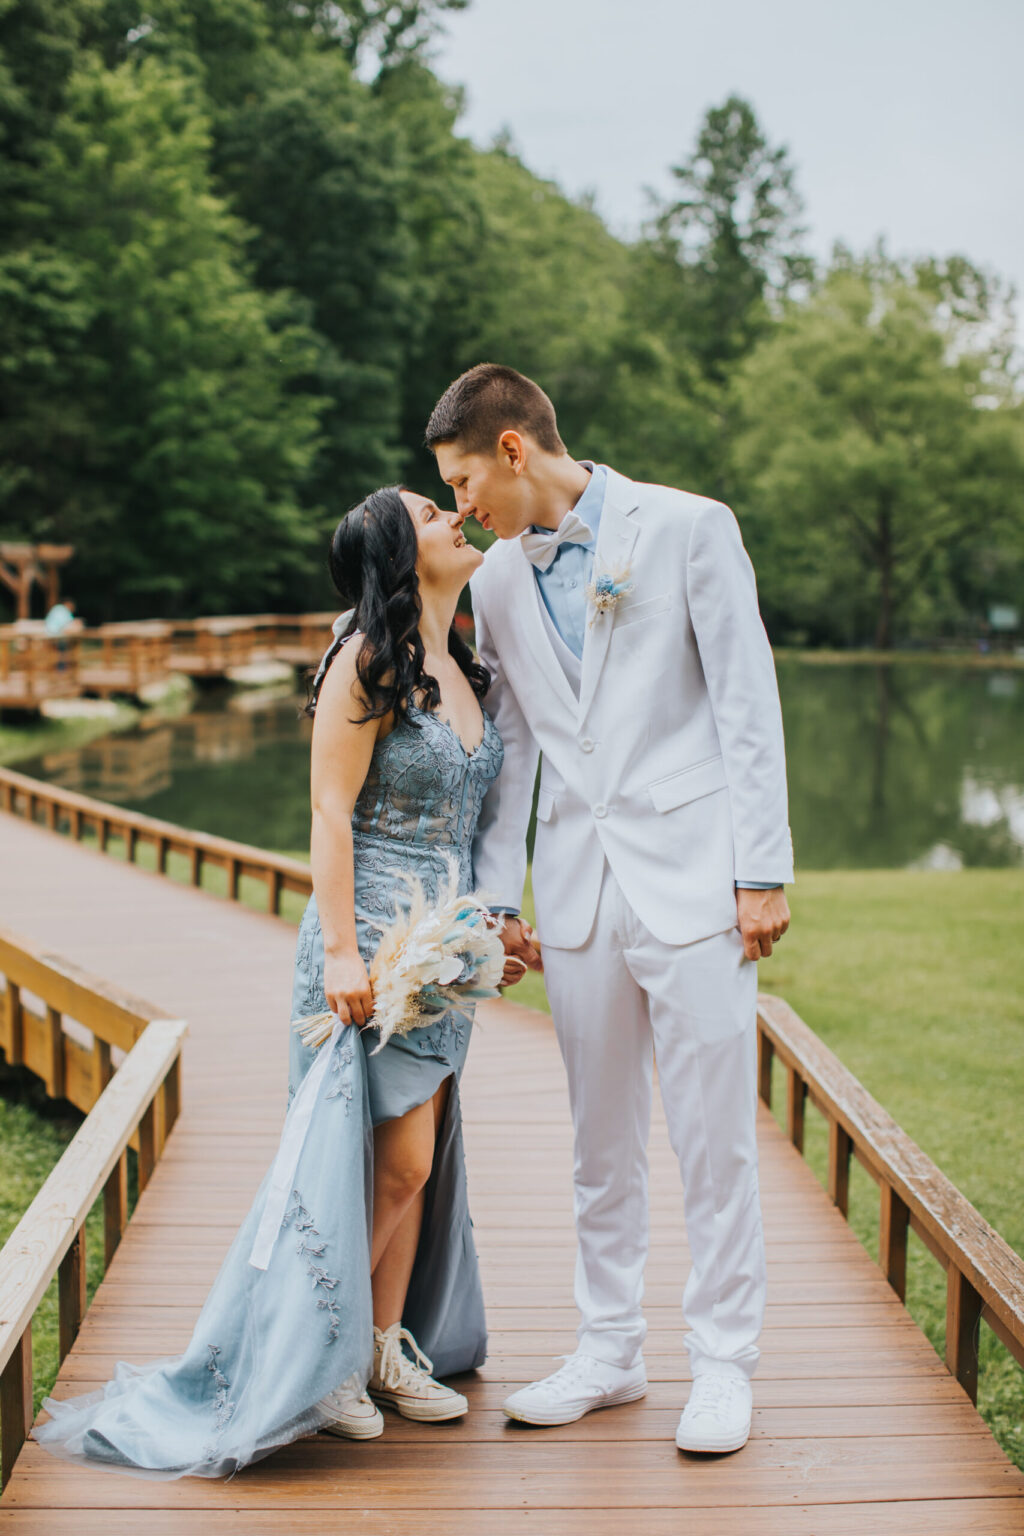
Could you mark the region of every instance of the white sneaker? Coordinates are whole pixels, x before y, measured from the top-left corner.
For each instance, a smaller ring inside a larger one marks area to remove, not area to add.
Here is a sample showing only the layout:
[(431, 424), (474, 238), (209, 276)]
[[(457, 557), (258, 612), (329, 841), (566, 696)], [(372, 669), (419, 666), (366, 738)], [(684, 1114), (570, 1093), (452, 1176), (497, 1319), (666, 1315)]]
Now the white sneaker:
[[(431, 1361), (420, 1351), (411, 1333), (397, 1322), (384, 1331), (374, 1326), (374, 1368), (368, 1387), (375, 1399), (392, 1407), (405, 1417), (420, 1422), (441, 1422), (463, 1416), (468, 1410), (468, 1401), (462, 1394), (434, 1380), (430, 1374), (433, 1368)], [(406, 1355), (402, 1347), (403, 1341), (408, 1343), (415, 1356), (415, 1362)]]
[(749, 1381), (723, 1372), (705, 1371), (695, 1378), (687, 1405), (681, 1416), (676, 1435), (676, 1446), (683, 1451), (725, 1453), (739, 1450), (746, 1442), (750, 1434), (752, 1403), (752, 1389)]
[(503, 1404), (504, 1413), (511, 1419), (531, 1424), (552, 1426), (574, 1422), (592, 1410), (631, 1402), (643, 1397), (648, 1389), (643, 1360), (627, 1370), (578, 1352), (565, 1358), (563, 1366), (545, 1379), (531, 1384), (512, 1394)]
[(384, 1431), (384, 1417), (365, 1393), (358, 1397), (346, 1395), (339, 1389), (327, 1394), (316, 1406), (329, 1416), (328, 1422), (321, 1426), (324, 1431), (341, 1437), (353, 1439), (367, 1439), (379, 1437)]

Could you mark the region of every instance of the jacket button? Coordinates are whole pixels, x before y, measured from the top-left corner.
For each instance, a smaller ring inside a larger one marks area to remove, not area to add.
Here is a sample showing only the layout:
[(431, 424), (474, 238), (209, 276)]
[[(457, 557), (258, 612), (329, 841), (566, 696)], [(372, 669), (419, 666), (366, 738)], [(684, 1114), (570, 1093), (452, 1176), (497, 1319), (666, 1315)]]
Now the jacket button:
[(591, 753), (594, 749), (595, 743), (588, 737), (581, 739), (579, 744), (582, 751), (586, 753)]
[(593, 815), (598, 818), (604, 818), (607, 814), (608, 807), (602, 802), (594, 807)]

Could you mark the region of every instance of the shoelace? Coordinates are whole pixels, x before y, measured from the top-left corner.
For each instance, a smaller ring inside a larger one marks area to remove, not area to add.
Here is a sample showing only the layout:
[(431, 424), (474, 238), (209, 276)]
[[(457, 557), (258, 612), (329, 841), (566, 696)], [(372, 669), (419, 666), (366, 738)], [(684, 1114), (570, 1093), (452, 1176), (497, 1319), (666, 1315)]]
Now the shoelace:
[(367, 1393), (357, 1396), (350, 1393), (346, 1394), (341, 1388), (337, 1388), (325, 1394), (325, 1400), (333, 1407), (339, 1411), (343, 1411), (352, 1405), (371, 1406), (371, 1401)]
[[(379, 1373), (382, 1386), (390, 1390), (398, 1390), (409, 1376), (416, 1377), (422, 1373), (430, 1377), (433, 1369), (432, 1362), (423, 1354), (411, 1333), (403, 1327), (387, 1330), (381, 1350)], [(408, 1359), (402, 1348), (403, 1341), (409, 1345), (416, 1358), (416, 1364)]]
[(736, 1384), (731, 1378), (711, 1375), (701, 1375), (695, 1380), (688, 1406), (695, 1412), (706, 1412), (716, 1415), (726, 1408), (734, 1395)]
[(592, 1380), (591, 1362), (584, 1356), (577, 1354), (558, 1356), (564, 1363), (548, 1380), (558, 1378), (563, 1381)]

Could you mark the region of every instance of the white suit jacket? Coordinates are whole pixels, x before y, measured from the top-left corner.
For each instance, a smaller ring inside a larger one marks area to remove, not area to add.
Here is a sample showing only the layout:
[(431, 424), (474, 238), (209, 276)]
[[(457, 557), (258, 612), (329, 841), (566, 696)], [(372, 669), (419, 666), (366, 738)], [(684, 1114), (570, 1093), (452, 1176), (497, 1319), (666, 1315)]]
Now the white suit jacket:
[(493, 904), (519, 908), (526, 871), (526, 836), (539, 755), (542, 759), (533, 879), (540, 942), (573, 949), (586, 942), (595, 916), (604, 858), (638, 917), (663, 943), (686, 944), (736, 926), (735, 879), (781, 883), (793, 879), (782, 724), (772, 653), (760, 618), (753, 571), (732, 512), (719, 502), (665, 487), (635, 483), (609, 469), (594, 564), (595, 573), (628, 565), (634, 589), (612, 611), (596, 616), (586, 632), (578, 700), (552, 647), (534, 574), (518, 539), (494, 543), (471, 582), (479, 654), (494, 679), (485, 703), (505, 741), (505, 762), (482, 807), (473, 850), (474, 884)]

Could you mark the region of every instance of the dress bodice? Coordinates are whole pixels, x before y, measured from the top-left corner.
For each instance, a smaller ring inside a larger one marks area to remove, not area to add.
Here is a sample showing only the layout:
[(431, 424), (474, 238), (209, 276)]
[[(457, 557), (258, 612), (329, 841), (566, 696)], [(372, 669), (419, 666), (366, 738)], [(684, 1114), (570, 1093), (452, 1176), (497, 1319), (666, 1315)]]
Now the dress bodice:
[(461, 859), (468, 855), (484, 795), (502, 766), (503, 750), (500, 735), (491, 717), (484, 712), (484, 732), (479, 746), (469, 754), (452, 726), (431, 712), (410, 705), (407, 716), (375, 746), (369, 770), (354, 807), (352, 825), (357, 838), (382, 838), (420, 848), (445, 849)]

